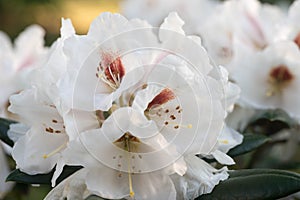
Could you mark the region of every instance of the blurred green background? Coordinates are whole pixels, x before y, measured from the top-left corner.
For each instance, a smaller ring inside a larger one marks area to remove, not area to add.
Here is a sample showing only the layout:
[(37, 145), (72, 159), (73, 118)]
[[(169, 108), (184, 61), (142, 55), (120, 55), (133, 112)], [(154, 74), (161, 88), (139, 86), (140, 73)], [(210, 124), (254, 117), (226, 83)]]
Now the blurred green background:
[(49, 45), (58, 37), (61, 18), (71, 18), (78, 34), (82, 34), (86, 32), (91, 21), (100, 13), (105, 11), (116, 12), (118, 11), (118, 0), (0, 0), (0, 29), (8, 34), (11, 38), (15, 38), (26, 26), (33, 24), (40, 24), (46, 31), (46, 44)]

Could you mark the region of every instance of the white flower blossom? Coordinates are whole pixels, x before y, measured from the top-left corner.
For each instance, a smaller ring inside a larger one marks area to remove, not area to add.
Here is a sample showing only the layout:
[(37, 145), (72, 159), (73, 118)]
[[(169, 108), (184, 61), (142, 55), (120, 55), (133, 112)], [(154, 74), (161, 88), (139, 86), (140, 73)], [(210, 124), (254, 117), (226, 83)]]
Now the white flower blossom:
[[(172, 148), (166, 146), (167, 144), (162, 135), (157, 134), (157, 128), (153, 122), (147, 120), (145, 116), (129, 107), (126, 107), (115, 110), (110, 117), (104, 121), (101, 129), (96, 129), (82, 133), (77, 140), (70, 142), (68, 149), (64, 152), (64, 156), (66, 164), (77, 165), (82, 165), (88, 170), (86, 180), (87, 189), (93, 193), (105, 198), (109, 198), (113, 199), (133, 197), (137, 199), (155, 199), (159, 198), (168, 199), (174, 199), (176, 194), (175, 189), (171, 180), (168, 175), (176, 172), (182, 175), (186, 171), (185, 163), (180, 160), (173, 164), (173, 168), (166, 165), (172, 157), (177, 158), (177, 152)], [(158, 170), (161, 166), (166, 168)]]
[(30, 86), (30, 81), (28, 81), (28, 75), (31, 70), (35, 68), (39, 67), (45, 56), (47, 52), (47, 48), (44, 45), (44, 38), (45, 32), (39, 25), (33, 25), (26, 28), (15, 40), (14, 45), (12, 45), (10, 40), (6, 34), (0, 31), (0, 41), (1, 45), (0, 50), (0, 77), (1, 87), (0, 89), (1, 93), (0, 108), (1, 116), (7, 116), (7, 112), (8, 100), (9, 96), (20, 91), (25, 88)]
[(246, 54), (242, 57), (239, 58), (239, 62), (235, 63), (239, 66), (233, 74), (233, 77), (236, 82), (241, 88), (241, 102), (245, 105), (259, 109), (271, 109), (280, 108), (288, 112), (291, 116), (299, 118), (300, 115), (299, 96), (297, 92), (299, 89), (299, 64), (300, 60), (299, 59), (300, 53), (298, 48), (295, 43), (286, 41), (287, 42), (279, 42), (269, 46), (264, 51), (251, 54)]
[(227, 179), (229, 175), (227, 172), (227, 167), (224, 167), (218, 170), (213, 167), (201, 159), (195, 156), (190, 155), (184, 158), (187, 164), (187, 170), (186, 174), (182, 176), (174, 175), (171, 176), (174, 183), (177, 191), (177, 195), (176, 199), (183, 199), (187, 200), (190, 199), (194, 199), (203, 194), (210, 193), (213, 189), (219, 182)]

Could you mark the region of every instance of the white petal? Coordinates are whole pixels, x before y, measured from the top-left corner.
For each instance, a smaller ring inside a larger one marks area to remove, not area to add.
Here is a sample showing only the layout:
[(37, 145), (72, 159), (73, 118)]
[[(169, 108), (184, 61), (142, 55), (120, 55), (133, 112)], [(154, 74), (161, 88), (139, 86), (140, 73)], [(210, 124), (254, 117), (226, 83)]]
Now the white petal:
[(38, 61), (45, 52), (47, 48), (44, 48), (44, 38), (45, 32), (43, 28), (37, 25), (32, 25), (28, 27), (16, 38), (15, 43), (15, 56), (16, 54), (15, 68), (19, 70), (25, 67), (33, 66), (34, 63)]
[(299, 12), (300, 6), (299, 0), (295, 0), (297, 1), (294, 1), (292, 5), (290, 6), (288, 14), (291, 19), (294, 20), (295, 20), (295, 22), (299, 20), (300, 18)]
[(218, 170), (214, 168), (201, 159), (194, 156), (187, 156), (185, 158), (188, 165), (188, 169), (186, 174), (184, 176), (172, 175), (173, 182), (176, 188), (177, 192), (177, 199), (194, 199), (203, 194), (210, 193), (213, 189), (220, 181), (225, 180), (229, 177), (226, 166)]
[[(184, 30), (183, 32), (182, 26), (184, 25), (184, 21), (180, 18), (176, 12), (173, 12), (169, 14), (167, 18), (164, 19), (164, 21), (160, 27), (159, 34), (159, 36), (162, 41), (171, 40), (172, 40), (172, 37), (177, 36), (175, 35), (180, 34), (185, 35)], [(175, 31), (177, 34), (174, 34)]]
[(68, 133), (69, 139), (70, 141), (76, 139), (80, 133), (87, 130), (96, 129), (100, 127), (99, 122), (98, 120), (95, 112), (91, 112), (79, 110), (73, 110), (73, 109), (64, 115), (64, 122), (67, 135)]
[(143, 112), (147, 109), (148, 105), (154, 98), (156, 96), (160, 93), (163, 88), (155, 85), (148, 85), (146, 89), (138, 91), (135, 96), (134, 100), (132, 104), (132, 108), (136, 110)]
[(1, 31), (0, 32), (0, 45), (1, 43), (0, 52), (3, 56), (4, 52), (5, 54), (7, 53), (11, 53), (12, 49), (12, 46), (11, 41), (8, 35), (5, 33)]
[(60, 33), (63, 38), (67, 38), (75, 34), (75, 32), (74, 28), (70, 19), (63, 19), (62, 17), (61, 22), (62, 25), (61, 26)]
[(218, 150), (222, 151), (222, 152), (226, 153), (232, 148), (242, 143), (243, 139), (243, 135), (233, 129), (232, 129), (227, 126), (226, 125), (223, 129), (223, 130), (218, 139), (219, 143), (218, 146)]
[(159, 172), (152, 172), (154, 173), (139, 174), (133, 175), (133, 189), (135, 193), (135, 198), (137, 199), (152, 200), (161, 199), (168, 200), (172, 200), (176, 198), (176, 191), (174, 186), (169, 176)]
[(88, 32), (88, 35), (97, 41), (101, 42), (101, 40), (108, 38), (112, 35), (114, 35), (124, 31), (124, 27), (125, 27), (128, 21), (126, 18), (119, 14), (113, 14), (108, 12), (104, 12), (106, 13), (103, 13), (94, 20), (90, 26), (90, 28)]
[(224, 153), (221, 151), (217, 150), (211, 153), (216, 160), (220, 163), (226, 165), (231, 165), (235, 164), (234, 160), (229, 156), (225, 153)]
[(45, 198), (45, 200), (60, 200), (67, 199), (82, 200), (86, 198), (90, 195), (90, 192), (87, 190), (85, 182), (86, 176), (87, 171), (85, 169), (81, 169), (70, 176), (63, 181), (49, 192)]
[(51, 186), (54, 187), (56, 185), (56, 181), (58, 177), (59, 177), (63, 170), (65, 163), (63, 159), (61, 157), (57, 162), (56, 164), (54, 173), (51, 180)]
[(102, 127), (104, 134), (109, 138), (111, 138), (111, 141), (115, 141), (125, 134), (127, 132), (140, 139), (153, 137), (154, 135), (158, 134), (158, 130), (157, 127), (153, 121), (149, 121), (144, 115), (144, 114), (129, 107), (124, 107), (116, 110), (104, 123)]
[(17, 168), (20, 168), (20, 170), (32, 175), (40, 173), (46, 173), (52, 170), (58, 160), (60, 156), (58, 153), (47, 158), (44, 158), (45, 155), (48, 155), (61, 147), (66, 144), (68, 139), (66, 134), (54, 134), (44, 133), (39, 129), (35, 130), (32, 130), (18, 140), (15, 144), (13, 148), (12, 155), (17, 164)]
[(15, 142), (21, 137), (24, 136), (29, 129), (30, 128), (26, 125), (21, 123), (17, 123), (13, 124), (10, 124), (10, 128), (7, 133), (10, 139)]
[(98, 165), (97, 168), (89, 168), (86, 179), (87, 188), (93, 193), (105, 198), (114, 199), (120, 199), (125, 197), (129, 195), (128, 177), (127, 174), (122, 173), (121, 177), (119, 174), (121, 173), (116, 170), (108, 168), (103, 165)]
[[(87, 147), (92, 147), (94, 146), (85, 146), (88, 145), (95, 145), (94, 147), (100, 147), (97, 145), (99, 145), (98, 141), (94, 139), (100, 139), (96, 137), (99, 135), (96, 131), (95, 135), (88, 133), (82, 133), (83, 136), (79, 137), (75, 140), (69, 142), (67, 148), (63, 151), (62, 156), (66, 165), (78, 165), (90, 167), (91, 166), (97, 165), (99, 161), (94, 157)], [(86, 140), (85, 138), (85, 134), (87, 138)]]

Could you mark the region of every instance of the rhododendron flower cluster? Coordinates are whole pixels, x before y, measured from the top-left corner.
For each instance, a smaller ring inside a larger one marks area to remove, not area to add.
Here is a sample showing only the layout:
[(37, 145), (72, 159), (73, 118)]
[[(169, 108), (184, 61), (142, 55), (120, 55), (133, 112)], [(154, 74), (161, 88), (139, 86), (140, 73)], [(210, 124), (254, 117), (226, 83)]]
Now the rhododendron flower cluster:
[[(32, 175), (50, 172), (55, 167), (55, 171), (52, 180), (52, 186), (56, 186), (56, 180), (65, 165), (83, 166), (82, 172), (75, 173), (70, 179), (82, 180), (77, 187), (86, 188), (87, 193), (106, 198), (167, 199), (195, 198), (200, 195), (211, 192), (214, 186), (228, 177), (227, 168), (216, 169), (201, 159), (209, 156), (214, 157), (222, 164), (231, 165), (235, 162), (225, 153), (232, 147), (242, 142), (242, 136), (238, 133), (225, 129), (224, 122), (228, 108), (235, 102), (228, 99), (228, 95), (237, 99), (240, 90), (228, 81), (226, 70), (211, 65), (207, 53), (201, 44), (201, 40), (196, 36), (186, 36), (182, 28), (183, 22), (176, 13), (171, 13), (157, 30), (158, 34), (146, 21), (135, 19), (130, 21), (118, 14), (104, 13), (93, 21), (87, 35), (76, 35), (69, 20), (62, 20), (61, 36), (50, 48), (48, 54), (39, 68), (31, 72), (31, 86), (10, 98), (9, 111), (17, 115), (22, 123), (12, 124), (9, 133), (14, 142), (12, 153), (18, 168), (23, 172)], [(48, 196), (49, 200), (60, 193), (62, 186), (57, 186)], [(187, 50), (197, 51), (197, 57), (189, 56)], [(178, 45), (173, 43), (174, 38), (178, 40)], [(204, 171), (196, 174), (195, 169)], [(191, 187), (181, 190), (187, 184)]]
[[(294, 1), (288, 8), (282, 8), (276, 5), (264, 4), (256, 0), (230, 0), (221, 2), (206, 0), (201, 0), (196, 3), (192, 0), (188, 0), (183, 2), (173, 1), (172, 10), (176, 10), (180, 16), (186, 20), (186, 25), (182, 28), (189, 33), (197, 34), (201, 36), (203, 45), (212, 59), (214, 63), (224, 66), (229, 72), (229, 79), (238, 85), (241, 89), (241, 97), (236, 104), (232, 116), (230, 115), (228, 121), (233, 128), (241, 130), (245, 128), (252, 116), (260, 110), (273, 109), (281, 109), (299, 123), (299, 85), (298, 81), (299, 73), (299, 15), (300, 5), (299, 0)], [(152, 18), (150, 13), (154, 12), (160, 14), (155, 15), (156, 17), (164, 15), (168, 12), (166, 8), (171, 2), (166, 0), (164, 6), (158, 6), (163, 3), (160, 1), (147, 1), (139, 2), (143, 8), (146, 4), (148, 9), (136, 9), (132, 5), (138, 2), (134, 0), (126, 0), (120, 5), (125, 16), (132, 17), (138, 17), (147, 19), (155, 25), (159, 24), (164, 19)], [(296, 126), (296, 130), (290, 132), (299, 132)], [(299, 139), (293, 140), (297, 144)], [(238, 113), (243, 113), (242, 116)]]
[[(230, 0), (223, 2), (204, 0), (179, 0), (149, 1), (126, 0), (121, 5), (124, 15), (105, 12), (94, 18), (86, 35), (78, 35), (70, 19), (61, 19), (60, 37), (48, 48), (43, 46), (43, 30), (37, 26), (28, 27), (16, 40), (14, 48), (7, 40), (7, 36), (0, 34), (0, 68), (4, 77), (0, 79), (8, 85), (0, 90), (3, 94), (0, 103), (2, 117), (13, 119), (7, 132), (0, 134), (1, 138), (11, 141), (11, 155), (17, 165), (14, 173), (33, 177), (48, 174), (52, 189), (44, 199), (85, 199), (93, 195), (107, 199), (193, 199), (211, 193), (222, 183), (228, 184), (246, 173), (245, 177), (255, 174), (251, 172), (238, 172), (235, 178), (230, 169), (236, 162), (233, 157), (250, 151), (267, 141), (241, 134), (250, 131), (270, 129), (267, 123), (257, 129), (257, 119), (287, 122), (287, 127), (279, 128), (273, 138), (275, 143), (284, 139), (290, 146), (297, 147), (300, 115), (299, 77), (300, 53), (299, 0), (292, 4), (287, 13), (278, 7), (260, 3), (256, 0)], [(250, 167), (255, 166), (255, 159), (250, 156), (246, 160)], [(0, 182), (0, 197), (8, 188)], [(6, 176), (8, 169), (1, 169), (0, 178)], [(289, 159), (296, 150), (290, 150), (285, 160)], [(65, 176), (67, 169), (75, 169), (71, 175)], [(268, 109), (267, 114), (256, 117)], [(286, 195), (297, 191), (291, 189)], [(277, 112), (269, 114), (269, 110)]]

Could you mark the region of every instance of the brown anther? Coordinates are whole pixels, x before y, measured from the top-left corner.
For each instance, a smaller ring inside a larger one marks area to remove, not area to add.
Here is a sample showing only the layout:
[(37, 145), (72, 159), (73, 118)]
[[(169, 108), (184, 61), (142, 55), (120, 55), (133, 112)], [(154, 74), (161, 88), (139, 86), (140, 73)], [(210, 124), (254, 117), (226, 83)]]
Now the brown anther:
[(164, 124), (167, 125), (170, 123), (167, 121), (165, 121)]
[(179, 127), (179, 125), (174, 126), (175, 129), (178, 129)]
[(61, 133), (61, 131), (60, 130), (56, 130), (55, 133)]
[(177, 105), (176, 110), (179, 110), (180, 108), (180, 106), (178, 106)]
[(46, 128), (45, 130), (50, 133), (54, 133), (54, 130), (50, 127)]
[(142, 86), (142, 90), (143, 89), (147, 88), (147, 84), (143, 84)]
[(169, 109), (167, 109), (166, 108), (165, 113), (169, 113)]
[(170, 119), (175, 120), (177, 118), (173, 115), (170, 115)]
[(54, 119), (51, 121), (54, 123), (58, 123), (58, 121)]

